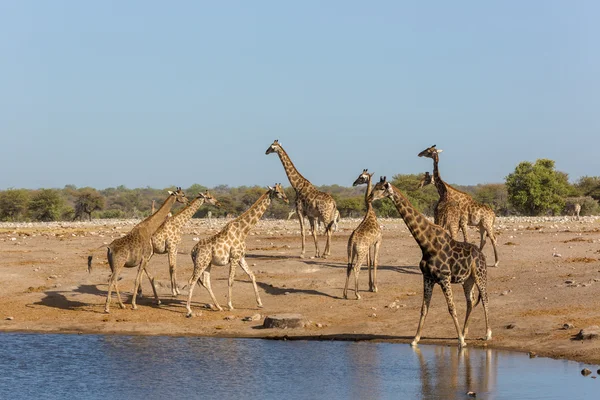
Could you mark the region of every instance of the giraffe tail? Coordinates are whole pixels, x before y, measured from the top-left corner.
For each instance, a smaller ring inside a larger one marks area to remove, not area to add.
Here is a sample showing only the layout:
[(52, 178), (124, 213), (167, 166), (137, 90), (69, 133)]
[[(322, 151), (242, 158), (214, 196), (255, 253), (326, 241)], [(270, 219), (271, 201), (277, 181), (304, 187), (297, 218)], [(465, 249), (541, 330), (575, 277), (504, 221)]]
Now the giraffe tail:
[(92, 264), (94, 255), (101, 249), (105, 248), (110, 249), (108, 246), (104, 245), (92, 250), (90, 255), (88, 256), (87, 261), (87, 265), (88, 273), (91, 273), (92, 271)]

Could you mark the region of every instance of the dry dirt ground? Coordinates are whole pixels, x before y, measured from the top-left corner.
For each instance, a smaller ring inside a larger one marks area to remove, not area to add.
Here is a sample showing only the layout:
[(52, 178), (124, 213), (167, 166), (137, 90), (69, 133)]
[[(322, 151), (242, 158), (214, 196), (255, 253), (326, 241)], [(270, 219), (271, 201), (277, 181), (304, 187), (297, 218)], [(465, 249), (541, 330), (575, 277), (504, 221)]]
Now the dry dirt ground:
[[(105, 252), (98, 252), (92, 273), (87, 272), (87, 257), (90, 251), (128, 232), (136, 221), (94, 221), (90, 223), (0, 224), (0, 331), (165, 335), (188, 335), (232, 337), (275, 337), (388, 341), (406, 343), (411, 342), (419, 319), (422, 297), (422, 277), (418, 267), (420, 250), (401, 219), (381, 219), (384, 235), (380, 258), (377, 293), (368, 292), (368, 273), (364, 267), (360, 275), (361, 300), (342, 299), (347, 261), (346, 248), (348, 236), (361, 220), (345, 219), (333, 237), (332, 257), (315, 260), (312, 239), (307, 238), (307, 258), (301, 259), (298, 221), (261, 221), (249, 235), (247, 261), (256, 275), (264, 308), (257, 308), (250, 280), (238, 267), (233, 293), (234, 310), (218, 312), (205, 308), (210, 299), (203, 287), (195, 288), (192, 306), (197, 316), (186, 319), (187, 286), (177, 298), (170, 295), (167, 255), (154, 255), (148, 270), (156, 277), (161, 306), (154, 305), (148, 280), (143, 278), (144, 297), (138, 301), (138, 311), (129, 307), (135, 270), (124, 269), (120, 287), (128, 308), (121, 310), (113, 297), (111, 314), (103, 313), (109, 272)], [(506, 218), (496, 220), (501, 265), (488, 271), (488, 285), (493, 339), (487, 343), (479, 339), (486, 334), (481, 304), (473, 310), (467, 346), (509, 349), (600, 364), (600, 340), (572, 340), (579, 329), (600, 324), (600, 217), (586, 217), (576, 222), (569, 218)], [(440, 289), (436, 286), (421, 343), (457, 345), (456, 333)], [(189, 252), (197, 239), (216, 233), (225, 221), (192, 220), (186, 229), (178, 258), (179, 285), (185, 286), (191, 274), (192, 264)], [(309, 322), (303, 329), (262, 329), (264, 316), (282, 313), (301, 313)], [(221, 305), (226, 306), (228, 268), (212, 267), (212, 287)], [(461, 286), (452, 285), (461, 323), (465, 313), (465, 301)], [(493, 253), (489, 239), (484, 250), (489, 265), (493, 264)], [(242, 320), (257, 313), (262, 317), (254, 322)], [(478, 240), (478, 232), (470, 229), (470, 240)], [(562, 329), (567, 322), (575, 327)]]

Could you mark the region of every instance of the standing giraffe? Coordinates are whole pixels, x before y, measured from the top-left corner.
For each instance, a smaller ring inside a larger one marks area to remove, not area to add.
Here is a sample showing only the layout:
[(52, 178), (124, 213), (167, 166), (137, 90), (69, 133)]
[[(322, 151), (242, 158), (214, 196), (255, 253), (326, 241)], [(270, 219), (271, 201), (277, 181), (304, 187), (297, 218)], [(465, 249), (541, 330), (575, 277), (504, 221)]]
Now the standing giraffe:
[[(445, 229), (427, 220), (422, 214), (417, 211), (403, 194), (383, 177), (374, 187), (370, 196), (371, 201), (387, 197), (393, 201), (397, 209), (422, 251), (422, 258), (419, 265), (423, 276), (424, 290), (422, 308), (419, 323), (415, 337), (411, 345), (416, 346), (420, 340), (421, 332), (430, 304), (433, 288), (436, 283), (440, 285), (447, 301), (448, 309), (454, 323), (458, 335), (459, 347), (466, 347), (464, 338), (467, 334), (469, 319), (473, 306), (473, 290), (475, 285), (480, 293), (476, 305), (481, 301), (483, 305), (486, 328), (485, 340), (491, 340), (492, 334), (488, 319), (487, 268), (484, 254), (473, 244), (454, 240)], [(463, 331), (461, 332), (452, 295), (451, 283), (459, 283), (463, 285), (467, 306)]]
[(206, 203), (210, 205), (220, 206), (219, 202), (207, 191), (204, 193), (199, 193), (196, 198), (174, 216), (167, 218), (165, 222), (159, 227), (152, 237), (153, 250), (154, 254), (168, 254), (168, 259), (171, 284), (171, 290), (173, 296), (180, 294), (176, 276), (176, 267), (177, 249), (182, 239), (183, 228), (202, 205)]
[(317, 258), (321, 256), (317, 238), (317, 225), (319, 221), (322, 221), (325, 227), (325, 233), (327, 237), (324, 251), (322, 255), (325, 259), (330, 253), (330, 244), (333, 227), (336, 222), (336, 214), (337, 210), (335, 201), (331, 195), (320, 191), (315, 188), (312, 183), (302, 176), (297, 170), (289, 157), (276, 139), (267, 149), (265, 154), (277, 153), (279, 156), (290, 182), (296, 193), (296, 211), (299, 220), (302, 239), (302, 244), (301, 259), (305, 254), (305, 239), (304, 216), (308, 217), (311, 228), (316, 250), (315, 257)]
[[(355, 181), (352, 186), (367, 184), (365, 195), (365, 200), (367, 211), (363, 220), (359, 225), (352, 233), (349, 238), (347, 247), (348, 255), (348, 261), (346, 283), (344, 289), (343, 296), (346, 300), (349, 280), (352, 270), (354, 270), (355, 280), (355, 295), (357, 300), (361, 298), (358, 292), (358, 278), (361, 266), (366, 260), (369, 272), (369, 290), (372, 292), (377, 292), (377, 271), (379, 250), (382, 239), (382, 232), (369, 197), (371, 190), (371, 183), (373, 173), (369, 174), (366, 168)], [(371, 246), (373, 249), (373, 257), (370, 256)]]
[(462, 230), (465, 242), (468, 242), (467, 231), (467, 225), (479, 227), (480, 236), (480, 250), (482, 250), (486, 242), (486, 234), (490, 238), (493, 247), (495, 260), (494, 267), (497, 267), (499, 263), (496, 240), (494, 230), (495, 214), (493, 210), (487, 205), (476, 202), (470, 195), (454, 188), (442, 180), (439, 174), (438, 166), (439, 158), (438, 154), (443, 151), (439, 149), (434, 145), (417, 154), (420, 157), (427, 157), (433, 159), (434, 167), (432, 180), (438, 191), (440, 198), (434, 210), (434, 222), (439, 225), (447, 229), (450, 233), (453, 239), (457, 240), (458, 234), (458, 229)]
[(200, 284), (206, 288), (216, 308), (222, 310), (212, 291), (210, 281), (210, 271), (212, 265), (222, 266), (230, 264), (228, 287), (228, 308), (233, 311), (232, 298), (232, 288), (237, 264), (241, 267), (251, 279), (254, 289), (258, 307), (262, 307), (254, 274), (250, 269), (245, 259), (246, 249), (245, 241), (248, 234), (264, 214), (274, 197), (282, 199), (285, 203), (289, 203), (284, 191), (280, 184), (276, 184), (274, 188), (268, 186), (268, 191), (264, 194), (245, 212), (237, 218), (226, 225), (220, 232), (213, 236), (199, 241), (192, 250), (191, 255), (194, 266), (193, 273), (188, 283), (189, 291), (187, 305), (187, 318), (192, 316), (191, 304), (193, 289), (200, 278)]
[(580, 219), (581, 205), (578, 203), (571, 203), (567, 203), (565, 207), (565, 212), (566, 210), (567, 215), (569, 215), (574, 219), (578, 220)]
[[(136, 295), (141, 282), (141, 275), (145, 271), (151, 283), (157, 304), (160, 304), (154, 283), (154, 279), (149, 275), (146, 269), (148, 263), (153, 254), (152, 236), (165, 220), (173, 205), (176, 201), (184, 204), (189, 201), (180, 187), (175, 192), (169, 191), (169, 195), (160, 208), (154, 213), (135, 226), (128, 234), (120, 238), (115, 239), (108, 247), (107, 255), (109, 264), (112, 272), (109, 279), (107, 298), (105, 306), (105, 313), (109, 313), (112, 289), (114, 285), (119, 304), (121, 308), (125, 307), (120, 296), (117, 283), (118, 275), (123, 267), (138, 267), (134, 288), (132, 300), (132, 308), (137, 310), (136, 299)], [(88, 271), (91, 271), (92, 260), (92, 256), (88, 256)]]

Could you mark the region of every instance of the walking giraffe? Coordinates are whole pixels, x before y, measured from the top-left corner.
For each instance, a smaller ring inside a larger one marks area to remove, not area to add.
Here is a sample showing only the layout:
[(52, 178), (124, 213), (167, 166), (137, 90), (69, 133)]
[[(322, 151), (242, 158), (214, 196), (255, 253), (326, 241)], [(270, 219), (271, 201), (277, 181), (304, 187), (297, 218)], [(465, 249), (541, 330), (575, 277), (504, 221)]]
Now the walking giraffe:
[(301, 259), (305, 254), (305, 239), (304, 216), (308, 217), (315, 245), (315, 258), (321, 257), (317, 236), (317, 226), (319, 221), (322, 221), (325, 227), (326, 243), (322, 256), (325, 258), (330, 254), (330, 244), (333, 227), (336, 222), (336, 203), (332, 196), (316, 189), (311, 182), (302, 176), (297, 170), (289, 157), (276, 139), (267, 149), (265, 154), (277, 153), (282, 163), (289, 180), (296, 193), (296, 212), (299, 220), (302, 239), (302, 244)]
[[(375, 186), (370, 195), (371, 202), (388, 196), (393, 202), (422, 251), (422, 257), (419, 266), (423, 276), (424, 291), (421, 314), (416, 334), (411, 345), (416, 346), (420, 340), (421, 332), (429, 307), (434, 285), (439, 284), (447, 301), (448, 309), (456, 329), (460, 348), (467, 346), (464, 339), (468, 332), (469, 318), (473, 308), (473, 290), (475, 285), (479, 292), (478, 300), (475, 306), (481, 301), (483, 306), (486, 328), (485, 340), (491, 340), (492, 334), (488, 319), (487, 268), (484, 254), (473, 244), (454, 240), (444, 228), (432, 223), (416, 210), (403, 194), (383, 177)], [(459, 283), (463, 285), (467, 305), (464, 326), (461, 333), (452, 294), (451, 283)]]
[(168, 258), (171, 286), (171, 291), (173, 296), (181, 294), (177, 282), (176, 272), (177, 252), (178, 246), (182, 239), (183, 228), (203, 204), (220, 206), (220, 204), (207, 190), (206, 193), (198, 193), (197, 197), (176, 214), (172, 217), (168, 217), (165, 221), (152, 236), (153, 254), (168, 254)]
[[(115, 239), (112, 243), (107, 246), (107, 258), (112, 272), (109, 279), (107, 296), (104, 313), (109, 313), (112, 289), (114, 286), (119, 304), (121, 308), (125, 308), (119, 292), (117, 282), (119, 273), (123, 267), (138, 267), (134, 288), (132, 300), (132, 308), (137, 310), (136, 299), (136, 295), (141, 282), (141, 276), (144, 271), (149, 278), (157, 304), (160, 304), (154, 283), (154, 279), (150, 276), (146, 269), (148, 263), (153, 254), (152, 236), (165, 220), (173, 205), (176, 201), (184, 204), (189, 201), (180, 187), (175, 192), (169, 191), (169, 195), (160, 208), (154, 213), (135, 226), (128, 234), (120, 238)], [(88, 271), (91, 271), (93, 256), (88, 256)]]
[(199, 241), (192, 250), (191, 254), (194, 266), (193, 272), (188, 284), (189, 290), (188, 299), (186, 307), (188, 317), (192, 317), (191, 302), (194, 288), (199, 279), (201, 285), (206, 288), (216, 308), (222, 310), (211, 289), (210, 276), (211, 265), (219, 266), (230, 265), (228, 287), (228, 308), (233, 311), (232, 298), (232, 288), (237, 264), (241, 267), (251, 279), (254, 289), (258, 307), (262, 307), (254, 274), (250, 269), (245, 259), (246, 249), (246, 238), (249, 232), (261, 218), (271, 203), (272, 198), (278, 198), (287, 203), (289, 202), (281, 185), (277, 184), (273, 188), (269, 187), (267, 192), (260, 197), (249, 209), (237, 218), (226, 225), (220, 232), (213, 236)]
[(499, 262), (497, 247), (497, 242), (494, 231), (495, 214), (493, 210), (487, 205), (476, 202), (470, 195), (454, 188), (442, 180), (439, 174), (438, 166), (439, 158), (438, 154), (443, 151), (439, 149), (434, 145), (417, 154), (420, 157), (427, 157), (433, 159), (434, 167), (432, 180), (438, 191), (440, 198), (434, 210), (434, 222), (448, 230), (453, 239), (458, 239), (458, 229), (462, 230), (465, 242), (468, 242), (467, 229), (467, 225), (479, 227), (480, 236), (480, 250), (482, 250), (486, 242), (486, 235), (490, 238), (493, 248), (495, 260), (494, 267), (498, 266)]
[[(372, 292), (377, 292), (377, 270), (379, 254), (379, 250), (382, 239), (382, 232), (371, 202), (369, 198), (371, 190), (371, 182), (373, 173), (369, 174), (366, 168), (355, 181), (352, 186), (367, 184), (365, 195), (365, 200), (367, 211), (362, 221), (349, 237), (347, 248), (348, 254), (348, 261), (346, 282), (344, 289), (343, 296), (346, 300), (349, 280), (352, 270), (354, 270), (355, 282), (355, 294), (357, 300), (361, 298), (358, 292), (358, 277), (362, 264), (366, 261), (369, 272), (369, 290)], [(373, 256), (371, 257), (371, 248), (373, 248)]]

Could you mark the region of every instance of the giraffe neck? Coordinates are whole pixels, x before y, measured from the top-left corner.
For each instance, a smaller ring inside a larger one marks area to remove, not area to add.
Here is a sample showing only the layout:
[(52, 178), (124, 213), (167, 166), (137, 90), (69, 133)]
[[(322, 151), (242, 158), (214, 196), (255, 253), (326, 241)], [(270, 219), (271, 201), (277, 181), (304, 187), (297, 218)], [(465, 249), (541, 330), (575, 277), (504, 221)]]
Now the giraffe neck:
[(448, 185), (441, 178), (439, 174), (438, 163), (439, 160), (437, 154), (436, 155), (434, 159), (433, 158), (434, 164), (433, 172), (434, 182), (436, 187), (438, 191), (438, 193), (440, 197), (441, 198), (445, 197), (448, 193)]
[(287, 176), (293, 188), (298, 192), (302, 192), (312, 187), (312, 184), (298, 172), (291, 160), (283, 148), (281, 148), (277, 153), (282, 163)]
[(372, 178), (370, 175), (367, 181), (367, 186), (365, 194), (365, 204), (367, 208), (368, 212), (372, 207), (372, 206), (371, 202), (368, 201), (368, 197), (370, 196), (372, 186), (371, 182)]
[(424, 253), (434, 251), (434, 244), (432, 241), (435, 237), (444, 236), (448, 236), (443, 229), (433, 224), (429, 221), (416, 209), (412, 205), (409, 201), (396, 187), (392, 186), (393, 190), (393, 194), (392, 199), (398, 211), (405, 222), (409, 230), (421, 248)]
[(271, 202), (270, 192), (266, 192), (246, 211), (235, 220), (231, 223), (236, 223), (240, 228), (241, 235), (245, 238), (249, 232), (257, 223), (266, 211)]
[(152, 234), (157, 230), (167, 217), (173, 205), (176, 200), (176, 196), (170, 195), (168, 197), (158, 210), (153, 214), (148, 217), (144, 220), (138, 225), (139, 229), (144, 229)]
[(188, 204), (188, 205), (175, 215), (171, 219), (172, 223), (179, 225), (183, 225), (189, 221), (192, 217), (204, 203), (205, 199), (201, 197), (197, 197)]

